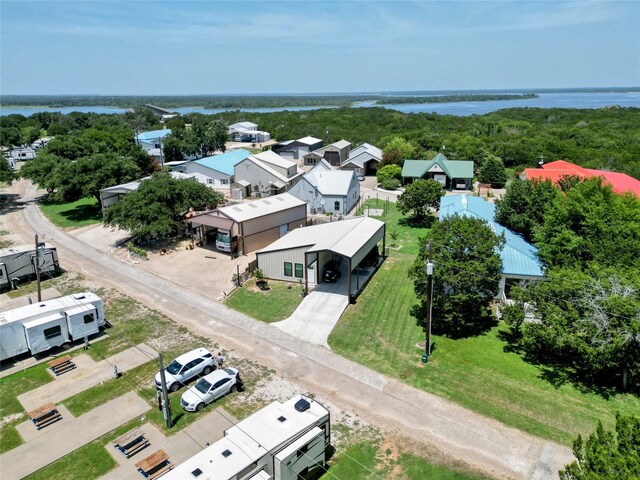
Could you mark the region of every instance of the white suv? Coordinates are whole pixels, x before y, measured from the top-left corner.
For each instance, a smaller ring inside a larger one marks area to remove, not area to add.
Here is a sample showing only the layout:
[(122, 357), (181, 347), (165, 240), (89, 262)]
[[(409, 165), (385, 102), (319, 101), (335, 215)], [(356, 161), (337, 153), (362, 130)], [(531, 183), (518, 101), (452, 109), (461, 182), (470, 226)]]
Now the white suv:
[[(206, 348), (198, 348), (182, 355), (178, 357), (167, 365), (165, 369), (165, 377), (167, 389), (173, 392), (177, 391), (181, 386), (194, 377), (201, 375), (206, 375), (215, 369), (215, 361), (212, 354)], [(160, 371), (155, 375), (155, 384), (158, 389), (162, 388), (161, 386)]]

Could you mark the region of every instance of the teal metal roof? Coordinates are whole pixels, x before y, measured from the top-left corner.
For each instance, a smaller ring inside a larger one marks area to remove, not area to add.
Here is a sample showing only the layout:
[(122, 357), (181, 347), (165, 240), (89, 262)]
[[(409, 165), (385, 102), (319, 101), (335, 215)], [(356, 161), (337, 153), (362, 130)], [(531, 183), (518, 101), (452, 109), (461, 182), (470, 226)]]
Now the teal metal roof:
[(404, 160), (401, 176), (408, 178), (422, 178), (436, 163), (450, 179), (473, 179), (473, 174), (474, 162), (465, 160), (448, 160), (443, 154), (439, 154), (431, 160)]
[(234, 167), (243, 160), (252, 155), (249, 151), (242, 149), (237, 149), (225, 153), (204, 158), (196, 160), (194, 162), (206, 167), (217, 171), (229, 176), (234, 176)]
[(149, 142), (163, 138), (172, 133), (172, 129), (165, 129), (161, 130), (158, 130), (143, 132), (137, 135), (137, 140), (142, 141)]
[(529, 243), (520, 236), (501, 225), (494, 220), (495, 214), (495, 205), (476, 196), (462, 195), (449, 195), (441, 197), (439, 218), (444, 219), (455, 215), (478, 218), (486, 221), (497, 235), (505, 234), (505, 245), (500, 254), (502, 261), (503, 274), (508, 275), (539, 277), (544, 277), (542, 265), (538, 258), (538, 249)]

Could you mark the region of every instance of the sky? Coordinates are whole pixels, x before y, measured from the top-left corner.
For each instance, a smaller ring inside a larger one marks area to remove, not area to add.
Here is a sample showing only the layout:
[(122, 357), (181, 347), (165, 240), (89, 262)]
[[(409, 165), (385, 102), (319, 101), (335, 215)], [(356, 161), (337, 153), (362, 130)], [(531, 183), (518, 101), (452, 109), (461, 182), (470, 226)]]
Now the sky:
[(640, 1), (503, 1), (438, 2), (368, 1), (172, 1), (0, 1), (0, 94), (45, 94), (160, 95), (372, 92), (387, 91), (619, 87), (640, 86)]

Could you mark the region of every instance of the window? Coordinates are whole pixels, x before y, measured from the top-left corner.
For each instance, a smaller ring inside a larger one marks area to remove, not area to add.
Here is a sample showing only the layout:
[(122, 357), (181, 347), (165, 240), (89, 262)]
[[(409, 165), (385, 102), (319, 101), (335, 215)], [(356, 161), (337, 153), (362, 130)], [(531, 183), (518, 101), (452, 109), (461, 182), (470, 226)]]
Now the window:
[(86, 314), (88, 315), (84, 315), (83, 320), (84, 318), (84, 324), (88, 324), (93, 323), (94, 319), (94, 318), (93, 314)]
[(308, 444), (303, 446), (297, 451), (297, 458), (299, 458), (307, 453), (308, 449)]
[(298, 263), (295, 263), (295, 277), (299, 278), (303, 278), (303, 265)]
[(334, 212), (338, 212), (340, 209), (340, 203), (339, 201), (335, 201), (334, 204)]
[(227, 185), (229, 184), (229, 180), (227, 179), (220, 179), (220, 183), (223, 185)]
[(44, 335), (45, 339), (50, 339), (61, 335), (61, 328), (60, 326), (56, 326), (44, 330)]
[(209, 178), (207, 178), (207, 184), (213, 184), (213, 179)]
[(284, 262), (284, 275), (287, 276), (292, 276), (292, 263), (290, 262)]

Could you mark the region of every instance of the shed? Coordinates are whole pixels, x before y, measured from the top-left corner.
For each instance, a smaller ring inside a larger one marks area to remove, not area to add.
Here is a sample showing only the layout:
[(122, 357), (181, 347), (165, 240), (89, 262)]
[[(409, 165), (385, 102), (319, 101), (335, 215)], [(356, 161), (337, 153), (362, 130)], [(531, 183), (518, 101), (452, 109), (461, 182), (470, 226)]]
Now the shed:
[(341, 265), (340, 269), (345, 270), (347, 287), (345, 292), (350, 296), (352, 291), (353, 271), (367, 261), (377, 257), (377, 246), (382, 240), (382, 253), (385, 248), (386, 226), (384, 222), (367, 217), (360, 217), (296, 229), (256, 253), (258, 265), (267, 277), (287, 281), (304, 281), (306, 291), (309, 286), (320, 282), (323, 269), (330, 261), (335, 260)]
[(455, 215), (478, 218), (486, 221), (497, 235), (505, 234), (505, 244), (500, 253), (502, 261), (503, 275), (500, 285), (499, 297), (504, 297), (506, 288), (512, 282), (522, 280), (541, 280), (544, 276), (542, 264), (539, 259), (537, 247), (533, 246), (520, 236), (495, 221), (495, 205), (479, 197), (464, 195), (449, 195), (441, 197), (439, 219), (445, 219)]
[(244, 254), (261, 248), (283, 236), (289, 231), (301, 226), (305, 226), (307, 222), (305, 203), (287, 193), (271, 197), (219, 208), (213, 211), (190, 217), (188, 221), (193, 229), (199, 231), (198, 236), (204, 241), (219, 229), (229, 231), (232, 238), (237, 238), (238, 254)]

